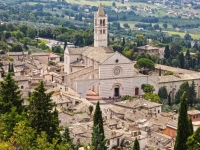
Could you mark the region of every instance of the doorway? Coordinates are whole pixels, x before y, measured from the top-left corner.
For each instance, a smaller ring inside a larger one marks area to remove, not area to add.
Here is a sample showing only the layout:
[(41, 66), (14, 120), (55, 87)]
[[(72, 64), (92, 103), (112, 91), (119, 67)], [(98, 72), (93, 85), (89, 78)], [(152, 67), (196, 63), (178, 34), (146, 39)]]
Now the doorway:
[(115, 87), (114, 91), (114, 95), (115, 97), (119, 97), (119, 87)]
[(135, 95), (139, 95), (139, 88), (135, 88)]

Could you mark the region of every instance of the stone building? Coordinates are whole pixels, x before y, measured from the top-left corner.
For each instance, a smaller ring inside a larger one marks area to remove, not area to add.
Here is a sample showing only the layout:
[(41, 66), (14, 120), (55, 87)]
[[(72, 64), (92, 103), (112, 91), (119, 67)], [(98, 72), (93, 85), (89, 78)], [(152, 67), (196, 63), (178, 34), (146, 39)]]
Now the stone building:
[[(139, 90), (139, 86), (133, 84), (138, 82), (136, 82), (134, 76), (134, 66), (133, 62), (118, 52), (114, 52), (112, 48), (107, 46), (107, 15), (105, 15), (102, 5), (101, 4), (98, 11), (95, 15), (94, 22), (95, 20), (94, 35), (94, 47), (72, 48), (66, 47), (64, 55), (64, 72), (68, 74), (65, 77), (65, 83), (83, 97), (85, 97), (88, 90), (91, 90), (98, 94), (100, 98), (108, 98), (119, 97), (125, 95), (139, 95), (140, 91)], [(146, 76), (144, 79), (142, 82), (146, 83)]]
[[(113, 50), (112, 47), (107, 46), (107, 36), (108, 32), (107, 23), (107, 16), (104, 12), (102, 5), (100, 5), (99, 9), (94, 18), (94, 47), (89, 47), (89, 46), (78, 48), (69, 47), (67, 46), (64, 53), (64, 83), (78, 93), (81, 97), (85, 98), (89, 90), (90, 90), (96, 93), (99, 99), (116, 99), (126, 95), (142, 95), (143, 93), (141, 86), (143, 84), (149, 84), (153, 85), (155, 89), (155, 93), (157, 93), (159, 88), (164, 85), (167, 89), (168, 93), (171, 92), (172, 101), (174, 100), (175, 94), (181, 84), (186, 81), (192, 82), (193, 79), (197, 86), (196, 90), (197, 94), (197, 97), (200, 97), (199, 91), (200, 81), (199, 73), (185, 74), (187, 72), (192, 72), (194, 71), (182, 70), (178, 70), (181, 74), (170, 76), (146, 75), (140, 74), (138, 70), (134, 68), (134, 62), (124, 56), (118, 52)], [(147, 52), (150, 54), (154, 54), (159, 55), (159, 48), (149, 46), (139, 47), (138, 46), (139, 52)], [(177, 68), (170, 67), (169, 68), (157, 65), (157, 71), (161, 68), (162, 72), (170, 71), (173, 68), (175, 73), (176, 69)]]

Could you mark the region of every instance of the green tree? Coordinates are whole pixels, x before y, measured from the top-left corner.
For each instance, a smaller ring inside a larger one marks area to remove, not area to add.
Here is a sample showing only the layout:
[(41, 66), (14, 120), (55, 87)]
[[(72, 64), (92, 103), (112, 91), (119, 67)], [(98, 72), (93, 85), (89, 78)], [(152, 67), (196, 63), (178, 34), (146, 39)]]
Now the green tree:
[(181, 69), (182, 68), (184, 68), (185, 64), (185, 60), (183, 52), (181, 52), (178, 57)]
[(69, 144), (74, 150), (75, 146), (73, 143), (73, 140), (70, 136), (69, 128), (67, 127), (66, 126), (62, 135), (62, 142), (65, 144)]
[(168, 59), (170, 56), (170, 51), (169, 46), (168, 44), (165, 48), (164, 54), (164, 58)]
[(91, 105), (88, 107), (90, 114), (91, 115), (93, 110), (93, 106)]
[(48, 140), (49, 141), (51, 142), (53, 138), (58, 138), (59, 136), (59, 127), (58, 113), (56, 109), (54, 111), (53, 108), (55, 107), (55, 103), (52, 102), (51, 97), (52, 93), (46, 93), (46, 88), (45, 90), (44, 85), (43, 81), (41, 81), (31, 94), (31, 95), (28, 100), (29, 100), (28, 113), (28, 120), (30, 120), (31, 127), (36, 130), (36, 133), (39, 134), (43, 131), (47, 132)]
[(101, 131), (100, 126), (98, 123), (97, 125), (93, 127), (92, 137), (91, 144), (91, 145), (94, 149), (95, 150), (107, 150), (106, 143), (107, 140), (104, 138), (104, 133)]
[(104, 133), (103, 125), (102, 112), (100, 108), (99, 100), (96, 105), (95, 114), (94, 112), (93, 121), (93, 127), (97, 126), (98, 124), (99, 126), (99, 127), (103, 135), (103, 138), (105, 138)]
[(168, 105), (171, 106), (171, 92), (169, 92), (168, 97)]
[(12, 107), (10, 112), (8, 112), (0, 116), (0, 124), (3, 130), (1, 131), (0, 132), (0, 140), (1, 138), (4, 139), (2, 138), (6, 139), (10, 138), (13, 133), (13, 130), (17, 122), (18, 123), (20, 121), (24, 121), (25, 119), (25, 115), (19, 114), (16, 109), (16, 107)]
[(196, 100), (196, 96), (197, 94), (195, 90), (196, 87), (193, 79), (192, 83), (189, 88), (189, 102), (190, 106), (193, 106), (194, 101)]
[(35, 139), (35, 129), (34, 131), (31, 127), (27, 126), (26, 122), (22, 121), (20, 122), (18, 122), (15, 127), (14, 129), (13, 136), (14, 134), (14, 139), (15, 141), (22, 150), (31, 150), (32, 146), (33, 147)]
[(190, 55), (189, 48), (186, 52), (185, 57), (187, 60), (190, 60)]
[(187, 144), (187, 150), (199, 150), (200, 148), (200, 143), (199, 145), (200, 141), (200, 128), (199, 126), (195, 133), (188, 138), (187, 141), (186, 146)]
[(13, 78), (11, 73), (8, 73), (4, 79), (0, 83), (0, 114), (4, 114), (8, 112), (11, 112), (12, 107), (16, 107), (16, 112), (20, 114), (22, 112), (23, 108), (22, 104), (23, 100), (21, 97), (21, 93), (18, 86)]
[(143, 84), (142, 83), (141, 88), (145, 93), (154, 93), (152, 92), (156, 90), (155, 89), (153, 85), (147, 84)]
[(125, 46), (125, 38), (123, 36), (122, 45), (123, 46)]
[(152, 102), (161, 103), (161, 101), (158, 95), (153, 93), (145, 93), (144, 98), (144, 99), (152, 101)]
[(133, 150), (140, 150), (140, 146), (138, 141), (137, 138), (136, 138), (134, 142)]
[(163, 99), (167, 99), (168, 94), (167, 91), (166, 87), (164, 86), (163, 85), (160, 89), (159, 87), (158, 96)]
[(175, 143), (174, 150), (187, 150), (187, 146), (186, 145), (187, 139), (190, 135), (188, 134), (190, 134), (189, 129), (189, 124), (187, 112), (188, 108), (186, 94), (186, 92), (184, 92), (181, 97), (181, 101), (179, 109), (178, 124), (177, 134)]
[(189, 120), (189, 135), (191, 136), (194, 132), (192, 123), (192, 119), (190, 117)]
[(137, 63), (133, 66), (138, 69), (142, 69), (143, 71), (142, 72), (147, 69), (148, 69), (148, 71), (154, 70), (155, 69), (155, 65), (153, 61), (146, 58), (141, 58), (136, 62)]
[(161, 68), (159, 68), (159, 76), (161, 76)]
[(189, 94), (190, 92), (189, 91), (190, 87), (189, 89), (189, 85), (188, 81), (185, 81), (185, 82), (180, 85), (182, 86), (180, 86), (178, 91), (176, 93), (175, 98), (175, 102), (177, 105), (180, 101), (180, 99), (183, 93), (186, 92), (186, 98), (189, 99)]
[(167, 28), (168, 24), (167, 26), (167, 23), (163, 23), (163, 27), (166, 28)]
[(104, 134), (103, 121), (102, 116), (102, 112), (100, 108), (99, 101), (98, 101), (96, 105), (95, 114), (94, 112), (93, 121), (93, 129), (91, 142), (91, 146), (94, 147), (95, 150), (106, 150), (106, 145), (105, 147), (106, 142)]

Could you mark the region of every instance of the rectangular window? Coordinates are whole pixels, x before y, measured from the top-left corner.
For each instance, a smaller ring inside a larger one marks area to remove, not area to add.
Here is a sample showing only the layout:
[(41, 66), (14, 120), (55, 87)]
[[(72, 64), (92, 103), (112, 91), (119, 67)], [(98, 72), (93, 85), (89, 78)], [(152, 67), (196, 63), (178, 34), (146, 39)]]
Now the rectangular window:
[(170, 136), (172, 136), (172, 130), (170, 130)]
[(102, 30), (100, 30), (100, 34), (102, 34)]
[(103, 34), (105, 34), (105, 30), (103, 30)]

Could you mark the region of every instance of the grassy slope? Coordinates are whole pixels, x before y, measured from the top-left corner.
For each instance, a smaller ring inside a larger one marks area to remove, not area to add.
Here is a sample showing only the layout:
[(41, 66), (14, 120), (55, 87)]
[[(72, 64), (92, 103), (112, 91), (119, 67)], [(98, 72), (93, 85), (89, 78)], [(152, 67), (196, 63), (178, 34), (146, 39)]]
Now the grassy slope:
[[(187, 33), (184, 32), (180, 32), (172, 31), (167, 31), (170, 35), (175, 34), (177, 34), (181, 36), (181, 37), (185, 37), (183, 36)], [(196, 39), (200, 39), (200, 34), (189, 34), (193, 37), (192, 38)]]

